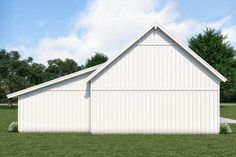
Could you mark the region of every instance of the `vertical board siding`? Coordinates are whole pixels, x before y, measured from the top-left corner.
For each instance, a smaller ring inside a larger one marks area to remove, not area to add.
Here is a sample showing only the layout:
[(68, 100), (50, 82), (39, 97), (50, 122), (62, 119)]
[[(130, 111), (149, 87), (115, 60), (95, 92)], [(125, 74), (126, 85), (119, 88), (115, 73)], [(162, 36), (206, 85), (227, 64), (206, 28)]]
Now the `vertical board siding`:
[(92, 116), (92, 125), (91, 132), (94, 133), (218, 133), (218, 110), (215, 106), (218, 94), (218, 90), (214, 90), (210, 91), (94, 91), (92, 99), (92, 108), (91, 112)]
[(159, 30), (153, 30), (148, 33), (138, 42), (120, 56), (99, 74), (92, 79), (91, 84), (91, 132), (96, 133), (219, 133), (219, 101), (218, 97), (220, 80), (216, 77), (183, 49), (163, 33)]
[(91, 72), (64, 81), (50, 86), (45, 88), (34, 91), (26, 94), (19, 97), (18, 106), (18, 113), (19, 131), (22, 132), (90, 132), (90, 117), (89, 94), (89, 89), (87, 89), (87, 85), (85, 80)]
[(89, 107), (88, 98), (85, 98), (86, 91), (65, 91), (67, 92), (59, 91), (45, 91), (31, 97), (23, 98), (19, 99), (19, 114), (18, 118), (19, 124), (19, 131), (22, 132), (89, 132)]
[(185, 88), (194, 89), (198, 88), (211, 89), (218, 89), (219, 79), (215, 76), (208, 70), (204, 67), (195, 59), (191, 56), (183, 49), (175, 43), (168, 37), (158, 30), (152, 30), (142, 38), (135, 45), (130, 48), (119, 57), (98, 75), (92, 80), (93, 84), (93, 89), (114, 89), (121, 88), (119, 89), (140, 88), (152, 88), (156, 89), (163, 88)]
[(219, 80), (214, 77), (206, 68), (201, 65), (194, 59), (186, 54), (183, 49), (182, 49), (177, 46), (138, 46), (133, 48), (126, 53), (121, 56), (106, 69), (97, 76), (95, 78), (93, 82), (93, 89), (114, 89), (121, 88), (119, 89), (142, 88), (169, 88), (174, 89), (172, 88), (180, 89), (178, 88), (199, 89), (216, 89), (218, 86)]
[(82, 132), (89, 132), (89, 107), (88, 98), (85, 98), (86, 91), (45, 91), (32, 97), (28, 96), (28, 97), (19, 99), (19, 113), (18, 117), (19, 125), (19, 131), (22, 132)]

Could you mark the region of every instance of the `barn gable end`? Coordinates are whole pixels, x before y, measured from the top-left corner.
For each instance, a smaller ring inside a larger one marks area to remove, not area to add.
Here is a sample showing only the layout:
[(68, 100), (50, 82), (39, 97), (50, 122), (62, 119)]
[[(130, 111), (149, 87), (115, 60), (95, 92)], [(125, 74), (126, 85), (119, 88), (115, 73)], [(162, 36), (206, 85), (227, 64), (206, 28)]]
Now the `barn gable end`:
[(146, 37), (146, 39), (142, 44), (148, 46), (145, 42), (146, 40), (149, 45), (150, 47), (152, 44), (152, 42), (148, 42), (149, 40), (147, 39), (153, 39), (151, 38), (155, 36), (155, 34), (156, 33), (152, 33), (152, 30), (158, 30), (160, 31), (156, 32), (158, 35), (156, 36), (158, 41), (159, 46), (165, 46), (166, 43), (166, 46), (173, 44), (175, 45), (176, 44), (181, 48), (184, 50), (191, 56), (195, 59), (204, 67), (210, 72), (217, 78), (221, 81), (223, 81), (224, 82), (228, 80), (216, 70), (199, 56), (189, 48), (187, 47), (183, 44), (167, 31), (163, 28), (157, 23), (156, 23), (152, 26), (140, 36), (132, 42), (126, 47), (122, 49), (121, 50), (117, 55), (110, 59), (104, 64), (100, 67), (87, 78), (87, 82), (91, 81), (96, 76), (106, 68), (114, 61), (124, 53), (134, 46), (138, 42)]
[(124, 89), (153, 89), (189, 89), (217, 89), (220, 80), (205, 67), (189, 54), (180, 46), (164, 33), (159, 29), (155, 29), (153, 28), (145, 35), (128, 49), (113, 61), (110, 65), (105, 68), (92, 79), (92, 84), (93, 90), (98, 89), (115, 89), (119, 88)]
[(218, 74), (208, 66), (204, 65), (202, 59), (198, 59), (164, 32), (157, 27), (153, 27), (124, 51), (106, 63), (92, 74), (87, 80), (91, 83), (91, 133), (219, 133), (219, 86), (221, 79)]

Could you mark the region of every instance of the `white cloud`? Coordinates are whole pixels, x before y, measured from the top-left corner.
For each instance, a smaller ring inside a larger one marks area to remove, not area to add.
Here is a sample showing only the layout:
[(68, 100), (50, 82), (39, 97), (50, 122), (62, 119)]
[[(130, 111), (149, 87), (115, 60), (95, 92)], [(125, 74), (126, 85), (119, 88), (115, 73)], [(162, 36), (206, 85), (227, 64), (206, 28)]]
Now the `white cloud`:
[[(103, 52), (111, 57), (128, 42), (133, 38), (139, 34), (153, 23), (157, 22), (163, 25), (168, 30), (175, 35), (181, 40), (185, 42), (189, 36), (200, 31), (207, 26), (219, 28), (231, 19), (228, 16), (215, 21), (206, 22), (193, 19), (181, 19), (176, 3), (172, 1), (168, 1), (165, 6), (159, 7), (158, 1), (152, 0), (110, 0), (112, 1), (104, 0), (95, 0), (88, 3), (86, 9), (81, 13), (79, 15), (67, 36), (52, 38), (47, 37), (41, 40), (36, 46), (27, 50), (33, 50), (32, 52), (36, 53), (36, 60), (45, 63), (46, 60), (56, 58), (72, 58), (82, 63), (88, 57), (97, 51)], [(224, 30), (230, 35), (230, 39), (236, 42), (235, 33), (236, 35), (235, 26)], [(232, 38), (230, 34), (235, 34)]]
[(20, 52), (21, 57), (24, 58), (29, 58), (27, 57), (32, 56), (30, 52), (30, 48), (25, 46), (26, 45), (22, 44), (20, 45), (14, 46), (12, 47), (8, 45), (6, 48), (8, 51), (16, 51)]
[(223, 25), (229, 21), (230, 20), (230, 16), (227, 16), (215, 21), (212, 21), (208, 22), (193, 20), (195, 19), (185, 19), (179, 22), (173, 21), (167, 24), (166, 27), (171, 33), (175, 35), (175, 36), (186, 44), (187, 44), (187, 40), (189, 36), (195, 35), (195, 34), (200, 32), (207, 27), (215, 28), (217, 29), (221, 29)]
[(232, 26), (222, 29), (223, 34), (227, 35), (229, 40), (230, 41), (232, 45), (236, 45), (236, 25), (232, 25)]
[(37, 60), (44, 62), (49, 59), (60, 58), (69, 58), (78, 59), (79, 55), (81, 42), (79, 38), (75, 36), (65, 36), (67, 37), (51, 38), (45, 38), (40, 41), (37, 46), (35, 50), (35, 51), (37, 54)]

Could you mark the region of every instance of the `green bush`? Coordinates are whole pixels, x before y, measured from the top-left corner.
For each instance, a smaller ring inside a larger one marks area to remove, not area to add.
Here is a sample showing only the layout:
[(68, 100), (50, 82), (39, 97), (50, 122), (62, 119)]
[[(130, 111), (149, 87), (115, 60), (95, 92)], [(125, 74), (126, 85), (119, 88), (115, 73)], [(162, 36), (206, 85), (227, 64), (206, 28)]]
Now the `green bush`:
[(232, 130), (229, 124), (225, 123), (224, 123), (220, 125), (220, 134), (231, 134), (232, 132)]
[(18, 123), (17, 122), (13, 122), (9, 125), (8, 130), (10, 132), (18, 132)]

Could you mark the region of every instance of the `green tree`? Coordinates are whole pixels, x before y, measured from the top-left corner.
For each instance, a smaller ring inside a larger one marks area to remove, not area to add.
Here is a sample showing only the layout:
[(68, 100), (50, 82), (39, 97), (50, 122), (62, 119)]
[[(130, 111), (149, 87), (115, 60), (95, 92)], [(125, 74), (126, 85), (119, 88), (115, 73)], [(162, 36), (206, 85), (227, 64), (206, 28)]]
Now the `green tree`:
[[(2, 49), (0, 51), (0, 86), (1, 90), (5, 92), (5, 95), (9, 94), (18, 90), (22, 89), (26, 87), (30, 84), (27, 79), (28, 71), (28, 62), (25, 60), (21, 60), (20, 54), (16, 51), (7, 52), (6, 50)], [(12, 107), (12, 102), (10, 98), (8, 101), (9, 105), (9, 107)]]
[(206, 61), (228, 79), (228, 81), (224, 83), (221, 84), (221, 89), (220, 93), (221, 101), (229, 101), (235, 97), (236, 77), (236, 69), (235, 50), (230, 44), (227, 40), (227, 36), (223, 35), (222, 34), (220, 30), (216, 30), (211, 28), (206, 28), (203, 32), (196, 35), (190, 38), (188, 42), (189, 42), (189, 47)]
[(54, 60), (49, 60), (48, 63), (48, 67), (46, 69), (47, 80), (49, 80), (57, 78), (80, 70), (83, 68), (81, 66), (77, 66), (79, 65), (72, 59), (65, 59), (64, 61), (60, 59), (52, 59)]
[(88, 68), (105, 62), (108, 60), (108, 57), (102, 53), (96, 52), (94, 56), (92, 56), (88, 59), (87, 59), (85, 64), (84, 67), (84, 68)]
[(30, 86), (36, 85), (46, 81), (47, 79), (46, 72), (45, 74), (46, 67), (42, 64), (37, 63), (33, 62), (33, 58), (31, 57), (30, 57), (26, 60), (28, 63), (28, 71), (27, 78), (30, 83)]

